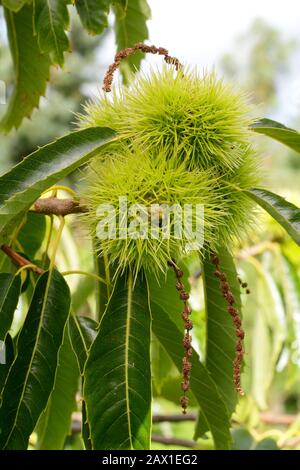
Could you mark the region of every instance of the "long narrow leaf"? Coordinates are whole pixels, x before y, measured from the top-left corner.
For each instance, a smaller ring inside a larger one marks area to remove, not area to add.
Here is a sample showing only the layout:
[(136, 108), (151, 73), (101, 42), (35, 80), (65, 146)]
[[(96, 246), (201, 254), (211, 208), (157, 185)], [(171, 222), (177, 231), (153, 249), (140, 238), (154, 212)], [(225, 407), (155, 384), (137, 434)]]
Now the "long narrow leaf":
[(82, 316), (75, 317), (77, 316), (71, 315), (69, 323), (69, 328), (72, 347), (76, 355), (78, 364), (81, 374), (83, 374), (86, 361), (88, 357), (89, 350), (97, 334), (97, 322), (90, 318)]
[(0, 448), (5, 449), (26, 449), (29, 437), (33, 430), (41, 413), (45, 408), (54, 385), (58, 361), (58, 355), (63, 339), (65, 325), (69, 314), (70, 304), (70, 291), (63, 277), (55, 270), (52, 274), (48, 272), (42, 275), (37, 283), (30, 307), (25, 322), (18, 339), (17, 346), (17, 355), (10, 369), (2, 392), (0, 414)]
[[(118, 51), (128, 47), (130, 47), (139, 42), (144, 42), (148, 37), (147, 20), (151, 17), (151, 12), (147, 2), (147, 0), (128, 0), (126, 8), (124, 12), (124, 5), (120, 4), (114, 4), (115, 22), (114, 26)], [(127, 79), (128, 74), (126, 72), (126, 65), (130, 72), (135, 72), (139, 67), (144, 54), (137, 53), (127, 59), (126, 60), (126, 64), (121, 64), (121, 70), (123, 74), (123, 78)]]
[(24, 212), (29, 209), (35, 200), (40, 196), (42, 192), (96, 155), (99, 148), (115, 138), (115, 133), (109, 129), (105, 128), (91, 128), (71, 133), (61, 138), (54, 142), (43, 147), (30, 155), (10, 171), (0, 178), (0, 235), (4, 231), (8, 232), (11, 224)]
[(15, 83), (13, 92), (10, 98), (8, 106), (4, 115), (0, 123), (0, 129), (7, 133), (14, 127), (18, 128), (24, 117), (29, 117), (34, 109), (39, 106), (40, 97), (45, 94), (46, 86), (49, 77), (51, 61), (47, 54), (42, 54), (39, 48), (37, 39), (33, 30), (33, 5), (25, 5), (20, 11), (14, 12), (5, 8), (5, 17), (7, 26), (9, 43), (14, 64), (15, 78)]
[(4, 341), (12, 323), (13, 318), (15, 310), (17, 306), (21, 288), (21, 281), (20, 276), (15, 276), (11, 274), (7, 273), (1, 273), (0, 276), (0, 341)]
[(13, 341), (10, 335), (8, 334), (4, 343), (0, 344), (0, 359), (1, 357), (0, 364), (0, 397), (11, 365), (14, 359), (14, 346)]
[[(234, 410), (237, 402), (237, 394), (234, 387), (233, 378), (233, 363), (235, 356), (235, 347), (236, 339), (232, 319), (227, 310), (228, 305), (223, 296), (219, 286), (219, 281), (214, 275), (215, 268), (210, 259), (209, 253), (207, 254), (203, 263), (203, 282), (206, 308), (207, 326), (207, 336), (206, 365), (219, 390), (224, 402), (227, 406), (230, 415)], [(222, 272), (226, 273), (230, 288), (235, 298), (235, 305), (239, 311), (241, 311), (240, 290), (235, 265), (231, 255), (223, 246), (218, 251)]]
[(79, 382), (79, 370), (75, 354), (71, 346), (68, 329), (66, 329), (62, 346), (59, 352), (58, 364), (54, 388), (52, 392), (46, 408), (40, 418), (38, 426), (38, 440), (36, 446), (36, 450), (59, 450), (63, 449), (66, 437), (71, 433), (72, 414), (76, 409), (76, 394), (78, 390)]
[(132, 284), (132, 277), (130, 273), (127, 280), (123, 275), (117, 282), (106, 311), (100, 324), (99, 332), (91, 348), (85, 371), (84, 397), (87, 407), (87, 417), (90, 424), (92, 445), (94, 449), (102, 450), (149, 449), (150, 443), (151, 415), (150, 329), (151, 322), (145, 280), (139, 277), (134, 288)]
[(69, 0), (35, 0), (34, 17), (35, 32), (37, 35), (39, 47), (42, 52), (49, 54), (54, 64), (58, 64), (62, 66), (64, 62), (64, 52), (69, 49), (69, 41), (65, 31), (67, 29), (69, 22), (68, 6)]
[(87, 31), (92, 35), (101, 34), (108, 25), (108, 16), (111, 0), (76, 0), (76, 8), (81, 20), (82, 24)]
[(264, 209), (282, 226), (298, 245), (300, 245), (300, 209), (280, 196), (269, 191), (262, 189), (254, 188), (251, 190), (246, 192), (251, 199), (252, 199)]
[[(226, 408), (215, 384), (207, 370), (200, 361), (197, 353), (193, 350), (191, 381), (191, 389), (201, 408), (212, 434), (217, 449), (230, 449), (231, 443), (229, 419)], [(153, 320), (153, 332), (173, 361), (180, 372), (182, 365), (182, 334), (164, 311), (157, 306), (151, 309)], [(178, 384), (178, 394), (180, 394), (180, 384)]]
[[(217, 449), (230, 449), (231, 444), (230, 427), (229, 418), (226, 407), (219, 393), (215, 384), (206, 368), (202, 364), (196, 351), (193, 350), (191, 380), (191, 389), (198, 403), (211, 431)], [(151, 310), (153, 321), (153, 332), (164, 348), (180, 372), (182, 367), (182, 358), (183, 354), (182, 341), (183, 334), (173, 322), (165, 311), (158, 303), (151, 302)], [(178, 384), (178, 396), (180, 393), (180, 384)]]
[[(69, 330), (71, 339), (72, 347), (76, 355), (78, 364), (82, 378), (82, 390), (84, 386), (84, 376), (83, 378), (84, 369), (88, 356), (89, 350), (97, 334), (97, 322), (87, 317), (79, 316), (77, 317), (73, 315), (70, 319), (69, 324)], [(92, 445), (90, 437), (90, 428), (86, 414), (86, 405), (84, 399), (82, 399), (82, 436), (86, 449), (92, 449)]]
[(256, 123), (251, 126), (252, 130), (258, 133), (263, 134), (272, 138), (300, 153), (300, 133), (294, 130), (289, 128), (278, 122), (268, 119), (262, 119)]

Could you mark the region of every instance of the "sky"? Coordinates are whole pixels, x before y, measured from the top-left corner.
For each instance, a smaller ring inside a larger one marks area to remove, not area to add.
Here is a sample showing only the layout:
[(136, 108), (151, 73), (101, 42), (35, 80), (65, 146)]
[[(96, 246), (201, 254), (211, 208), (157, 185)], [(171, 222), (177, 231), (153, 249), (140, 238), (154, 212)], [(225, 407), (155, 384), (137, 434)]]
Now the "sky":
[(149, 23), (150, 41), (170, 49), (171, 54), (184, 57), (185, 61), (203, 66), (210, 66), (216, 63), (222, 53), (226, 52), (232, 45), (236, 36), (246, 31), (254, 18), (259, 17), (263, 18), (283, 31), (287, 36), (292, 35), (300, 36), (300, 6), (297, 0), (254, 0), (248, 1), (236, 0), (149, 0), (152, 12), (152, 19)]
[[(284, 39), (299, 39), (299, 54), (295, 57), (294, 62), (287, 78), (281, 82), (278, 92), (278, 106), (269, 117), (281, 121), (288, 125), (293, 125), (294, 121), (299, 118), (300, 112), (300, 5), (297, 0), (253, 0), (249, 1), (233, 0), (148, 0), (152, 13), (152, 19), (148, 22), (149, 36), (148, 43), (167, 48), (171, 55), (178, 57), (181, 62), (191, 65), (196, 65), (201, 69), (218, 68), (218, 64), (224, 53), (230, 52), (237, 47), (237, 37), (245, 33), (255, 18), (262, 18), (281, 32)], [(106, 44), (101, 49), (101, 63), (110, 63), (115, 51), (114, 37), (112, 33), (107, 37)], [(147, 71), (149, 64), (162, 64), (162, 58), (147, 55), (147, 61), (142, 64), (142, 70)], [(97, 91), (94, 87), (92, 94)], [(98, 93), (101, 87), (97, 86)]]
[[(148, 23), (150, 37), (148, 42), (169, 49), (171, 55), (177, 56), (181, 62), (207, 69), (217, 66), (224, 53), (232, 51), (236, 46), (238, 36), (245, 33), (254, 19), (259, 17), (264, 19), (270, 24), (278, 28), (286, 39), (295, 38), (299, 40), (299, 54), (295, 59), (289, 76), (281, 85), (279, 92), (279, 102), (278, 111), (271, 117), (292, 125), (293, 120), (300, 115), (300, 5), (298, 0), (253, 0), (249, 1), (237, 0), (148, 0), (152, 13), (152, 18)], [(105, 41), (104, 45), (99, 52), (99, 62), (102, 66), (111, 62), (115, 52), (114, 35), (110, 33)], [(142, 67), (147, 71), (147, 63), (154, 64), (161, 64), (161, 58), (147, 57), (147, 62)], [(86, 91), (94, 95), (100, 88), (99, 84), (92, 87), (88, 86)]]
[[(170, 53), (186, 63), (197, 65), (201, 68), (210, 68), (216, 66), (222, 55), (236, 47), (236, 38), (241, 34), (245, 33), (254, 19), (258, 17), (265, 19), (270, 24), (277, 27), (282, 33), (284, 38), (299, 38), (300, 44), (300, 3), (296, 0), (253, 0), (249, 1), (235, 0), (149, 0), (153, 18), (148, 23), (150, 34), (149, 42), (169, 49)], [(300, 57), (298, 56), (292, 67), (287, 83), (283, 83), (279, 91), (279, 103), (278, 110), (271, 117), (291, 124), (300, 111)], [(147, 59), (152, 63), (158, 60)]]

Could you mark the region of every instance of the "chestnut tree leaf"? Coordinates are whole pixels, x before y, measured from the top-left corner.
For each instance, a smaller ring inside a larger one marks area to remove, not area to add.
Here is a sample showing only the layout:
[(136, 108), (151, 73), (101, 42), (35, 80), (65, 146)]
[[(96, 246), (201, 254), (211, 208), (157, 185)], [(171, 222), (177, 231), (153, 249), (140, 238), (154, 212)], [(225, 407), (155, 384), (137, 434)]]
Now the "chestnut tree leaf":
[(49, 78), (49, 71), (51, 63), (49, 56), (41, 52), (39, 48), (37, 38), (34, 34), (32, 17), (33, 15), (33, 7), (25, 5), (20, 11), (14, 12), (5, 8), (5, 16), (7, 27), (9, 44), (14, 65), (15, 81), (14, 89), (9, 101), (6, 111), (0, 123), (0, 131), (8, 132), (14, 127), (18, 128), (24, 117), (29, 117), (33, 111), (39, 104), (40, 97), (44, 95), (46, 88), (46, 84)]

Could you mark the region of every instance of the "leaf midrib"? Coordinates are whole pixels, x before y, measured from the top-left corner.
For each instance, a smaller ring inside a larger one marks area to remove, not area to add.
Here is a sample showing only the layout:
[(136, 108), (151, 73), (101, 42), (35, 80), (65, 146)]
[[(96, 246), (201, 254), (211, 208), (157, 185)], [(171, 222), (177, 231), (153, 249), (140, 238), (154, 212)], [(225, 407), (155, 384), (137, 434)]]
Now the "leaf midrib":
[(47, 5), (49, 12), (49, 20), (52, 33), (54, 39), (57, 56), (58, 58), (60, 54), (60, 53), (57, 39), (54, 27), (52, 13), (51, 7), (49, 4), (49, 0), (46, 0)]
[(132, 450), (134, 449), (132, 441), (132, 435), (130, 415), (131, 411), (130, 409), (129, 388), (129, 349), (130, 329), (131, 323), (132, 301), (132, 275), (130, 271), (128, 278), (128, 283), (127, 290), (128, 288), (127, 305), (126, 319), (125, 342), (125, 383), (126, 405), (126, 410), (128, 426), (129, 439), (130, 445), (130, 449)]

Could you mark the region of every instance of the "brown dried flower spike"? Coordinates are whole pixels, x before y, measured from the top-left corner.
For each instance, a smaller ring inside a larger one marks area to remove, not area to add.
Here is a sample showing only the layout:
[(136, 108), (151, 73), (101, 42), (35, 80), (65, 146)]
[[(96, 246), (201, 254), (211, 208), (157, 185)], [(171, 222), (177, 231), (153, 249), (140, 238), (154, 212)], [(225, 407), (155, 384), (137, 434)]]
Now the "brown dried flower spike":
[(176, 284), (176, 288), (179, 292), (180, 299), (184, 302), (184, 306), (182, 314), (182, 318), (184, 322), (185, 330), (183, 341), (184, 351), (184, 355), (182, 363), (182, 382), (181, 387), (183, 391), (183, 395), (180, 400), (183, 412), (185, 415), (188, 406), (189, 400), (186, 394), (189, 390), (190, 386), (190, 373), (192, 366), (190, 359), (192, 355), (192, 346), (191, 348), (192, 337), (190, 334), (190, 330), (193, 328), (193, 324), (189, 317), (191, 315), (192, 311), (189, 305), (188, 306), (189, 294), (185, 290), (182, 282), (182, 278), (184, 274), (183, 271), (178, 268), (174, 260), (170, 260), (168, 263), (171, 268), (173, 268), (177, 280)]
[(141, 43), (137, 43), (132, 47), (121, 50), (120, 52), (116, 54), (114, 61), (109, 67), (103, 81), (103, 90), (106, 92), (110, 92), (111, 90), (114, 74), (120, 65), (122, 60), (133, 54), (137, 51), (142, 51), (140, 52), (147, 53), (156, 54), (164, 56), (164, 59), (167, 64), (174, 65), (177, 72), (182, 66), (178, 59), (170, 56), (167, 49), (161, 47), (151, 46)]

